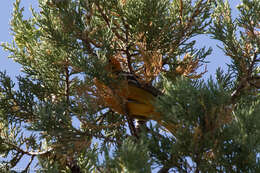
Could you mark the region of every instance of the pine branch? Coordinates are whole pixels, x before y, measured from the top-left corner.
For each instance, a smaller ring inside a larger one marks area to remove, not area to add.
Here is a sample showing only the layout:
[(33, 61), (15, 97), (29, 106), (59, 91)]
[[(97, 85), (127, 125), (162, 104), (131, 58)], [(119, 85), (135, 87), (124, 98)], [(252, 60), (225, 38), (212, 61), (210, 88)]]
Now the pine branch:
[[(110, 25), (109, 19), (105, 13), (104, 14), (105, 10), (103, 9), (102, 9), (98, 1), (97, 0), (96, 5), (97, 7), (99, 12), (109, 28), (111, 24)], [(116, 30), (116, 28), (112, 27), (111, 28), (113, 32), (119, 40), (124, 41), (122, 42), (126, 42), (125, 38), (122, 37)]]

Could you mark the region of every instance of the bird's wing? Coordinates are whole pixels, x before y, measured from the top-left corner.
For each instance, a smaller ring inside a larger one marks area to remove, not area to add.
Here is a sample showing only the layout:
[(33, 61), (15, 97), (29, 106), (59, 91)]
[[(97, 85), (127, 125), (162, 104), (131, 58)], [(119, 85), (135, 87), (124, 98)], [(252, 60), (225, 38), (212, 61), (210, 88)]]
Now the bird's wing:
[(139, 77), (132, 74), (128, 72), (121, 72), (123, 71), (117, 73), (117, 75), (120, 75), (118, 76), (122, 77), (127, 80), (128, 84), (131, 85), (135, 86), (144, 90), (150, 93), (155, 97), (160, 96), (158, 95), (162, 95), (162, 92), (156, 88), (151, 85), (147, 84), (143, 84), (138, 81)]

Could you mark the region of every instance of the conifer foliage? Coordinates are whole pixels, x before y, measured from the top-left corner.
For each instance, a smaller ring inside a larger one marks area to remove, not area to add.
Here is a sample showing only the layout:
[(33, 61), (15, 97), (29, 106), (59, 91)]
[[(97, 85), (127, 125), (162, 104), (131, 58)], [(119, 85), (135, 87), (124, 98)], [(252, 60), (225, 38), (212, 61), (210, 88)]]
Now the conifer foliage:
[[(237, 7), (239, 14), (236, 19), (232, 14), (228, 1), (216, 0), (39, 0), (39, 10), (32, 9), (32, 17), (26, 20), (23, 16), (23, 9), (20, 5), (20, 0), (16, 0), (11, 21), (11, 28), (14, 40), (12, 44), (5, 43), (1, 46), (10, 53), (10, 58), (22, 66), (22, 74), (15, 83), (4, 72), (0, 72), (0, 152), (2, 157), (0, 167), (4, 171), (13, 169), (21, 162), (26, 162), (23, 170), (28, 171), (35, 168), (50, 172), (127, 172), (131, 173), (148, 172), (166, 173), (171, 172), (260, 172), (260, 69), (259, 65), (260, 57), (260, 2), (256, 0), (241, 0), (241, 4)], [(220, 41), (220, 47), (230, 61), (227, 67), (217, 68), (216, 77), (206, 80), (203, 76), (207, 71), (205, 58), (213, 51), (211, 49), (199, 48), (194, 40), (203, 34)], [(24, 161), (25, 156), (31, 159)]]

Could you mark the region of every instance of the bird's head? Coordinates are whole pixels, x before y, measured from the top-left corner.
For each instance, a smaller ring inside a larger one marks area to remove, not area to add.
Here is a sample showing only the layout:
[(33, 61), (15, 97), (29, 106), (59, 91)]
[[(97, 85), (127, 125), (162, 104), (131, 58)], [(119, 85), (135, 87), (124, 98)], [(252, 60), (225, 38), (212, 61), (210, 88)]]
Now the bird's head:
[(112, 71), (113, 72), (121, 72), (122, 70), (121, 64), (119, 60), (113, 57), (112, 56), (109, 60), (109, 67)]

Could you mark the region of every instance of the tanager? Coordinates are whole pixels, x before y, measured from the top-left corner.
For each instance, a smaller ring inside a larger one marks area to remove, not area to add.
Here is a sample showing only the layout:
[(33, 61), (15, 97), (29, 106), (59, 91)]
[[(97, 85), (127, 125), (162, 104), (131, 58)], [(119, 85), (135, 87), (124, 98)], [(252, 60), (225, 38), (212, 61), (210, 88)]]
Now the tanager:
[(126, 114), (134, 118), (141, 120), (154, 120), (163, 126), (173, 134), (177, 127), (171, 124), (164, 122), (160, 113), (155, 110), (154, 102), (156, 97), (162, 93), (152, 86), (147, 84), (140, 84), (137, 77), (130, 73), (122, 70), (120, 62), (114, 58), (109, 60), (109, 65), (112, 72), (113, 78), (121, 77), (123, 79), (120, 82), (112, 86), (108, 86), (96, 79), (94, 82), (96, 86), (100, 96), (101, 96), (106, 106), (110, 107), (114, 111), (120, 114)]

